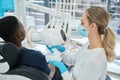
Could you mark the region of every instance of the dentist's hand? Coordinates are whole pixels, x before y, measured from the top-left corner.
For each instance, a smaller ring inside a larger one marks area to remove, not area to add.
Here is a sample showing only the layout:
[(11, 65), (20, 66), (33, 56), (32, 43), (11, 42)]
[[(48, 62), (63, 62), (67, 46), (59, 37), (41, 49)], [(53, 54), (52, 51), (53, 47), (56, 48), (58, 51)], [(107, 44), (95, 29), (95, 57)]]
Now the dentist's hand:
[(65, 47), (62, 45), (56, 45), (49, 47), (47, 44), (46, 47), (49, 48), (47, 49), (51, 51), (51, 53), (54, 53), (54, 50), (52, 49), (56, 48), (58, 51), (63, 52), (65, 51)]

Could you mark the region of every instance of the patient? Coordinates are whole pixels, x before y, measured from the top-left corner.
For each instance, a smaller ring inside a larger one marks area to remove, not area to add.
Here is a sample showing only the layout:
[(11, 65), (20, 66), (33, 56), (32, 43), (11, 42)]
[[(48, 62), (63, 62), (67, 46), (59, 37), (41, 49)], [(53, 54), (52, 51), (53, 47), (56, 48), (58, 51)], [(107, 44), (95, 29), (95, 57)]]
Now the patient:
[(11, 42), (15, 44), (18, 48), (20, 51), (19, 59), (18, 64), (19, 65), (24, 65), (36, 68), (37, 69), (44, 72), (49, 75), (52, 79), (53, 80), (62, 80), (62, 78), (58, 69), (52, 66), (51, 64), (47, 63), (45, 57), (41, 52), (33, 50), (28, 49), (22, 46), (22, 42), (25, 38), (25, 33), (24, 26), (22, 24), (16, 17), (12, 16), (5, 16), (7, 17), (2, 17), (4, 18), (0, 19), (0, 37), (6, 42)]

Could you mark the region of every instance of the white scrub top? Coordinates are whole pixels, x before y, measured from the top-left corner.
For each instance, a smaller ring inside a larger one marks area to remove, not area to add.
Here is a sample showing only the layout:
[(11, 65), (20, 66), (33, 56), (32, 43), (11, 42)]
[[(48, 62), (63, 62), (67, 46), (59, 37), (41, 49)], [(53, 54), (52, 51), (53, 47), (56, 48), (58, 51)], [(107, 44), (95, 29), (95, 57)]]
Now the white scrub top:
[[(86, 48), (88, 48), (88, 43), (82, 47), (81, 48), (76, 54), (75, 52), (73, 57), (73, 53), (71, 57), (69, 57), (71, 59), (67, 59), (68, 60), (69, 60), (67, 64), (67, 61), (65, 61), (67, 65), (68, 64), (74, 65), (74, 66), (71, 71), (71, 72), (73, 76), (74, 80), (105, 80), (107, 73), (107, 61), (106, 54), (104, 48), (95, 48), (90, 50)], [(67, 58), (68, 56), (68, 55), (66, 56)], [(62, 60), (66, 60), (66, 59), (65, 59)]]

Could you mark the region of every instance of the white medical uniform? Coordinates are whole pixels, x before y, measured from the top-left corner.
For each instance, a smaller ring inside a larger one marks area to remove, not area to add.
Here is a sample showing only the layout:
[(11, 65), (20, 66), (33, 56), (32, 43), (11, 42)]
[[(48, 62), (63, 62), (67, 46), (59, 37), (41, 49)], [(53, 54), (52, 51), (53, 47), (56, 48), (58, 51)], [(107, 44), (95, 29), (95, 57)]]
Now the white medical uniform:
[(88, 47), (88, 43), (82, 47), (81, 48), (78, 52), (73, 54), (69, 56), (69, 55), (64, 56), (63, 59), (64, 60), (65, 60), (64, 62), (70, 66), (71, 65), (73, 65), (73, 69), (72, 67), (71, 72), (73, 76), (74, 80), (105, 80), (107, 73), (107, 60), (104, 48), (96, 48), (89, 50)]

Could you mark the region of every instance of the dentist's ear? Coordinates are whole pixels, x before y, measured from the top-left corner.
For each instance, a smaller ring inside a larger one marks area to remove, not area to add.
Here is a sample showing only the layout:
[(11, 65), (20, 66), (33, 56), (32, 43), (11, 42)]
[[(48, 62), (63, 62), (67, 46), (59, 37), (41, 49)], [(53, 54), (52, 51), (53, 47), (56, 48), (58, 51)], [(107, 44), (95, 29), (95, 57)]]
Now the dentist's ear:
[(95, 23), (91, 23), (91, 30), (93, 30), (97, 29), (97, 25)]

